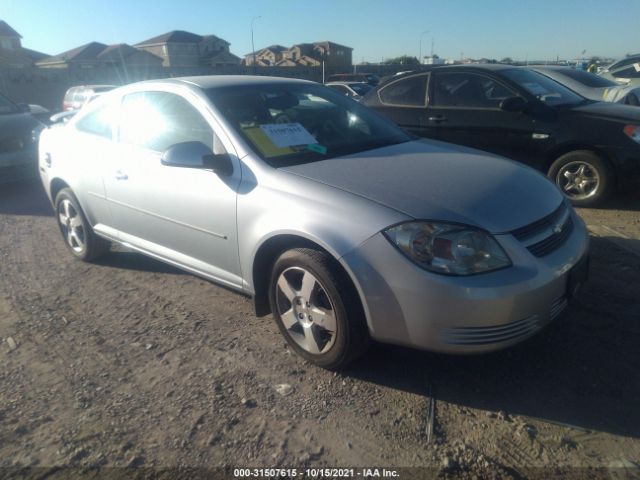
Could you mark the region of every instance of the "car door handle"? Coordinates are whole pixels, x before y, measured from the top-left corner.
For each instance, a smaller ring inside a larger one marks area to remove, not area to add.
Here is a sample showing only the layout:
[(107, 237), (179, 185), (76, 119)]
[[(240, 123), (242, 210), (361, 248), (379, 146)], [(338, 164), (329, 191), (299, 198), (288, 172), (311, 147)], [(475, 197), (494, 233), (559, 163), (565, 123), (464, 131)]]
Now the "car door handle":
[(128, 175), (125, 173), (119, 170), (115, 173), (115, 176), (116, 180), (126, 180), (128, 179)]
[(428, 116), (428, 121), (435, 123), (440, 123), (448, 121), (448, 119), (442, 115), (437, 115), (429, 117)]

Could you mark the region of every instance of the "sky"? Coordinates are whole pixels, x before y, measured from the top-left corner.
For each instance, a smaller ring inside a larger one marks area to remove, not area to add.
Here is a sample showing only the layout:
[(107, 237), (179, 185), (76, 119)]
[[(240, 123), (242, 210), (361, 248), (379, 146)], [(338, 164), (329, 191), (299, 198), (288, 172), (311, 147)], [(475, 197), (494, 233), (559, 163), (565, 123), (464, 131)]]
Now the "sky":
[(105, 43), (136, 43), (172, 30), (185, 30), (199, 34), (215, 34), (231, 43), (230, 52), (242, 56), (251, 52), (251, 24), (254, 17), (254, 37), (256, 50), (274, 44), (289, 46), (298, 43), (329, 40), (352, 47), (354, 62), (375, 62), (402, 55), (418, 56), (422, 45), (422, 55), (429, 55), (433, 40), (434, 52), (444, 58), (511, 58), (515, 60), (538, 59), (570, 59), (593, 56), (619, 57), (640, 51), (640, 0), (273, 0), (0, 0), (0, 17), (21, 34), (23, 46), (53, 55), (93, 41)]

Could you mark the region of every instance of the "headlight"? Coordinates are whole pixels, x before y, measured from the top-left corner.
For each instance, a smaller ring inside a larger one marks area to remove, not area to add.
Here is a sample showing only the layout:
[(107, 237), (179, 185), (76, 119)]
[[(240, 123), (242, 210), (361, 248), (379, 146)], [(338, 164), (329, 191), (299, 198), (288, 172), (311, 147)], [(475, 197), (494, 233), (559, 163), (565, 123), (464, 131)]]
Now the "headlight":
[(32, 143), (37, 143), (39, 140), (40, 135), (44, 129), (45, 127), (44, 125), (40, 124), (31, 131), (30, 139)]
[(626, 125), (623, 130), (624, 133), (630, 138), (635, 141), (635, 142), (640, 143), (640, 126), (632, 125)]
[(497, 270), (512, 265), (505, 252), (491, 235), (475, 228), (461, 225), (433, 222), (409, 222), (392, 227), (384, 231), (385, 236), (404, 254), (419, 266), (433, 272), (454, 275), (469, 275)]

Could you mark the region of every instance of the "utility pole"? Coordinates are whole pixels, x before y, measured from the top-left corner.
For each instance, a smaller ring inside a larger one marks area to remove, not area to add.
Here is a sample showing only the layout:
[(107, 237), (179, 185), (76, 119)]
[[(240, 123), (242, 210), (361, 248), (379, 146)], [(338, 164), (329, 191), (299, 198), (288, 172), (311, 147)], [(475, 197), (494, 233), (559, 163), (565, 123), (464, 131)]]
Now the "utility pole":
[(257, 72), (256, 58), (256, 54), (254, 44), (254, 28), (253, 30), (254, 21), (261, 18), (261, 16), (256, 16), (252, 18), (251, 23), (251, 36), (252, 50), (253, 64), (254, 74), (258, 73)]

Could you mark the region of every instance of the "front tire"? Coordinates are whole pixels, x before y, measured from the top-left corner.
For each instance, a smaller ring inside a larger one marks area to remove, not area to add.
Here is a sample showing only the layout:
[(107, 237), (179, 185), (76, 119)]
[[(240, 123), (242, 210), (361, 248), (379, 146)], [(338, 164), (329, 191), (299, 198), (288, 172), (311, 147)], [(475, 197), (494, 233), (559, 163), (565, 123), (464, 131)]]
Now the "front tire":
[(353, 285), (340, 265), (328, 253), (308, 248), (300, 248), (286, 251), (275, 262), (270, 280), (269, 297), (272, 311), (278, 327), (288, 343), (297, 353), (308, 361), (320, 367), (333, 370), (343, 368), (363, 352), (369, 344), (369, 336), (360, 301)]
[(550, 167), (548, 175), (571, 201), (573, 205), (581, 207), (592, 206), (602, 201), (608, 196), (613, 179), (610, 167), (606, 161), (593, 151), (585, 150), (576, 150), (560, 156)]
[(83, 261), (89, 262), (106, 253), (109, 249), (110, 243), (96, 235), (86, 218), (81, 208), (77, 199), (70, 188), (64, 188), (57, 195), (55, 201), (56, 219), (65, 244), (70, 252), (77, 258)]

